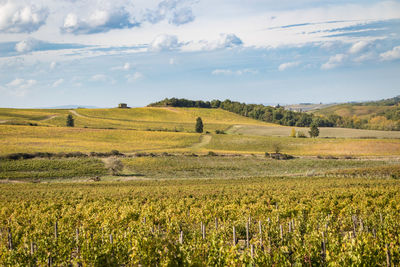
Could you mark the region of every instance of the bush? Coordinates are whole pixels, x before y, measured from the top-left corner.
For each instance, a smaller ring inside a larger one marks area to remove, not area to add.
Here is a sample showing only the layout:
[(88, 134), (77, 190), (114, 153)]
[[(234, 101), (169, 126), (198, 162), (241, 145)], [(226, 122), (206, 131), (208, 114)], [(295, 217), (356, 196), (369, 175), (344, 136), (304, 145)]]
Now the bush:
[(66, 124), (67, 127), (74, 127), (74, 119), (70, 113), (67, 117)]
[(215, 130), (215, 133), (218, 134), (226, 134), (224, 130), (217, 130), (219, 129)]
[(299, 138), (307, 138), (306, 134), (304, 132), (300, 131), (299, 130), (296, 134), (296, 137)]
[(124, 167), (122, 162), (118, 159), (113, 157), (114, 158), (108, 158), (106, 161), (106, 168), (108, 168), (112, 174), (113, 175), (117, 175), (122, 171)]

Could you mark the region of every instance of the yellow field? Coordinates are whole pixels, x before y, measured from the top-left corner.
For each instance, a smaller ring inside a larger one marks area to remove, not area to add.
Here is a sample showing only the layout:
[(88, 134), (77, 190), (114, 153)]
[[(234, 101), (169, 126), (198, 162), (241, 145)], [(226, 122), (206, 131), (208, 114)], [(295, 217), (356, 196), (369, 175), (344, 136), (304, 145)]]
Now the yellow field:
[[(134, 108), (132, 109), (87, 109), (65, 110), (44, 110), (0, 109), (0, 154), (5, 154), (19, 152), (69, 152), (73, 151), (88, 152), (94, 151), (103, 152), (115, 149), (122, 152), (153, 151), (206, 152), (210, 150), (229, 153), (258, 153), (271, 152), (276, 143), (281, 143), (283, 152), (295, 155), (400, 155), (400, 138), (400, 132), (359, 130), (353, 129), (321, 128), (321, 137), (335, 137), (339, 139), (314, 138), (301, 139), (288, 137), (292, 128), (262, 122), (241, 116), (219, 109), (179, 108)], [(196, 117), (201, 117), (204, 123), (204, 131), (208, 131), (213, 134), (202, 137), (194, 132), (195, 121)], [(67, 114), (72, 114), (75, 120), (75, 128), (64, 127)], [(8, 125), (10, 122), (24, 124), (28, 122), (35, 122), (40, 126), (22, 126)], [(218, 135), (214, 134), (215, 129), (224, 130), (229, 129), (227, 135)], [(307, 133), (308, 127), (296, 129)], [(358, 139), (368, 137), (377, 139)]]
[(368, 119), (372, 116), (387, 110), (393, 108), (392, 106), (360, 106), (348, 104), (343, 104), (339, 105), (336, 105), (321, 109), (314, 112), (312, 113), (323, 115), (335, 114), (344, 117), (351, 117), (356, 116), (362, 119)]
[(126, 130), (113, 130), (97, 129), (75, 128), (60, 127), (20, 126), (0, 125), (0, 154), (5, 154), (21, 152), (70, 152), (74, 151), (87, 152), (95, 151), (98, 152), (105, 152), (115, 149), (124, 152), (133, 152), (143, 150), (163, 150), (187, 147), (199, 141), (199, 134), (189, 133), (153, 132)]
[(297, 155), (324, 155), (347, 156), (379, 156), (400, 155), (400, 139), (335, 139), (313, 138), (270, 137), (258, 136), (232, 135), (215, 135), (208, 145), (204, 146), (202, 150), (209, 150), (230, 153), (238, 152), (247, 153), (254, 153), (273, 152), (275, 144), (280, 144), (282, 152)]
[[(319, 137), (344, 138), (384, 138), (395, 139), (400, 138), (400, 131), (391, 131), (369, 130), (357, 129), (343, 128), (323, 127), (319, 127), (320, 132)], [(308, 136), (308, 132), (310, 128), (302, 127), (276, 126), (249, 125), (235, 125), (226, 132), (233, 134), (251, 135), (262, 136), (281, 136), (285, 137), (290, 136), (291, 132), (293, 128), (298, 132), (302, 132)]]

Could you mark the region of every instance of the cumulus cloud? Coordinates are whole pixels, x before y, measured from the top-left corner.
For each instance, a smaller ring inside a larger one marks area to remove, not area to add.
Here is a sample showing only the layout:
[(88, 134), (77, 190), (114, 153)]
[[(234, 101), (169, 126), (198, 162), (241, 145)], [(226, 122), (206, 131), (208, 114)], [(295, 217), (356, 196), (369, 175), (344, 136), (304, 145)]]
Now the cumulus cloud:
[(336, 54), (335, 56), (331, 56), (328, 61), (329, 62), (324, 63), (321, 67), (321, 69), (325, 70), (332, 69), (342, 64), (342, 62), (346, 59), (346, 55), (342, 54)]
[(165, 51), (172, 51), (178, 49), (182, 44), (178, 42), (178, 38), (174, 35), (170, 35), (162, 34), (163, 35), (158, 35), (152, 42), (149, 48), (152, 51), (158, 51), (156, 52)]
[(6, 85), (5, 91), (12, 95), (16, 96), (21, 97), (25, 96), (29, 91), (28, 89), (35, 85), (37, 82), (37, 81), (32, 79), (28, 80), (23, 79), (19, 78), (17, 78), (8, 83)]
[(188, 1), (182, 0), (164, 0), (158, 4), (157, 8), (153, 10), (148, 10), (146, 11), (144, 20), (154, 24), (166, 19), (167, 19), (169, 23), (177, 26), (185, 24), (194, 21), (195, 17), (191, 7), (186, 5)]
[(242, 69), (238, 70), (224, 69), (216, 69), (211, 73), (214, 75), (238, 75), (238, 76), (246, 74), (256, 74), (260, 73), (256, 70), (252, 69)]
[(52, 87), (57, 87), (61, 85), (63, 82), (64, 84), (64, 79), (61, 78), (61, 79), (56, 80), (52, 85)]
[(354, 54), (358, 53), (365, 49), (368, 45), (369, 43), (366, 41), (361, 41), (354, 43), (349, 50), (349, 53)]
[(131, 28), (140, 25), (134, 21), (129, 12), (125, 8), (121, 7), (110, 10), (96, 10), (87, 18), (80, 19), (75, 13), (70, 13), (66, 16), (64, 20), (64, 24), (61, 28), (62, 33), (71, 33), (76, 35), (83, 34), (90, 34), (107, 32), (113, 29), (120, 29)]
[(44, 8), (37, 8), (32, 5), (19, 5), (13, 1), (6, 1), (4, 2), (0, 2), (0, 33), (30, 33), (38, 30), (45, 23), (48, 16), (48, 11)]
[(129, 74), (125, 76), (128, 82), (134, 82), (144, 77), (144, 75), (143, 74), (139, 72), (136, 72), (132, 74)]
[(54, 61), (50, 63), (50, 69), (52, 70), (56, 68), (57, 64), (55, 61)]
[(393, 49), (386, 52), (380, 54), (381, 59), (385, 61), (396, 60), (396, 59), (400, 59), (400, 46), (397, 46), (393, 48)]
[(286, 62), (288, 63), (283, 63), (279, 65), (278, 69), (280, 70), (278, 71), (283, 71), (289, 68), (297, 67), (300, 63), (301, 62)]
[(239, 47), (243, 45), (242, 41), (239, 37), (234, 34), (230, 34), (222, 33), (217, 40), (210, 41), (206, 40), (202, 40), (198, 42), (189, 42), (189, 43), (185, 45), (184, 49), (187, 50), (205, 50), (205, 51), (209, 50), (213, 50), (229, 48)]
[(39, 47), (42, 42), (33, 38), (29, 38), (18, 42), (15, 46), (15, 50), (20, 53), (25, 53), (33, 51), (37, 48)]

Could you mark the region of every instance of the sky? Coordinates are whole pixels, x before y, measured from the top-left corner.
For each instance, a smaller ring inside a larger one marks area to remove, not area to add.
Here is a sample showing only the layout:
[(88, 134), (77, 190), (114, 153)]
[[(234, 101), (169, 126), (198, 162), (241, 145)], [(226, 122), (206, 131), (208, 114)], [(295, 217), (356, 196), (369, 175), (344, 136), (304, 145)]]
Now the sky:
[(71, 105), (113, 107), (122, 102), (134, 107), (141, 106), (166, 98), (176, 97), (196, 100), (229, 99), (242, 102), (271, 104), (322, 103), (375, 100), (393, 97), (400, 94), (400, 1), (368, 0), (295, 0), (241, 0), (17, 0), (0, 0), (0, 107), (12, 107), (23, 108)]

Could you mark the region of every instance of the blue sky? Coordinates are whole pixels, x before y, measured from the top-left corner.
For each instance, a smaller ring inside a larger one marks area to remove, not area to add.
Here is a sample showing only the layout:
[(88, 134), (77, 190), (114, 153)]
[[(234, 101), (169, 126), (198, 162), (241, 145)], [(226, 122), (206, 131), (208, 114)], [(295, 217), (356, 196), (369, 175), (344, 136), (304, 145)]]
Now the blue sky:
[(247, 1), (231, 0), (212, 1), (208, 0), (90, 0), (0, 0), (0, 107), (43, 107), (74, 104), (104, 107), (112, 107), (123, 101), (132, 106), (141, 106), (168, 97), (179, 97), (208, 100), (215, 99), (230, 99), (248, 103), (287, 104), (303, 102), (321, 102), (325, 103), (381, 99), (400, 95), (400, 1), (333, 1), (303, 0), (293, 1), (251, 0)]

